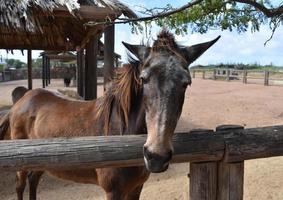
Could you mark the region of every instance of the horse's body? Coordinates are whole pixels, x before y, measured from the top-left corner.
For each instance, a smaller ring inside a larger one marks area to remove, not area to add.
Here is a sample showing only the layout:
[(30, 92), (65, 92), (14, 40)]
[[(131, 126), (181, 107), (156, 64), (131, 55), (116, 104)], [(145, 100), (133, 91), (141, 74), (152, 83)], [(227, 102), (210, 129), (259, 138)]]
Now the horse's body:
[[(136, 116), (137, 114), (144, 115), (143, 111), (137, 112), (141, 104), (134, 95), (130, 98), (136, 102), (131, 102), (132, 107), (136, 107), (134, 111), (130, 109), (128, 114), (130, 119), (127, 127), (123, 126), (124, 122), (120, 120), (121, 118), (121, 113), (115, 112), (115, 107), (119, 107), (115, 101), (109, 103), (114, 107), (110, 108), (104, 107), (105, 101), (112, 101), (113, 95), (110, 91), (105, 96), (93, 101), (74, 101), (69, 100), (43, 89), (36, 89), (29, 92), (17, 103), (13, 106), (10, 115), (11, 139), (31, 139), (57, 137), (84, 136), (96, 136), (107, 132), (113, 135), (117, 135), (131, 133), (145, 133), (146, 127), (143, 117)], [(149, 176), (149, 172), (143, 167), (128, 167), (130, 168), (102, 169), (82, 169), (60, 170), (51, 170), (47, 172), (51, 175), (63, 179), (81, 183), (90, 183), (102, 186), (106, 192), (109, 199), (137, 199), (143, 184)], [(33, 172), (30, 174), (31, 196), (35, 196), (36, 187), (42, 172)], [(28, 172), (20, 171), (17, 176), (20, 183), (17, 188), (19, 196), (22, 196), (25, 184), (24, 184)], [(104, 123), (106, 115), (110, 117), (108, 125)], [(125, 69), (132, 77), (134, 72), (129, 72), (131, 68), (127, 67)], [(127, 79), (123, 84), (128, 84), (134, 87), (133, 83), (129, 83)], [(111, 109), (111, 117), (106, 113)], [(133, 117), (141, 120), (131, 120)]]
[[(152, 47), (124, 44), (139, 60), (122, 68), (104, 96), (94, 101), (74, 101), (65, 99), (42, 89), (36, 89), (25, 94), (12, 108), (8, 119), (3, 123), (10, 124), (11, 139), (28, 139), (58, 137), (107, 135), (128, 134), (147, 134), (147, 140), (144, 146), (145, 167), (89, 169), (56, 170), (48, 171), (53, 176), (81, 183), (91, 183), (99, 185), (105, 190), (108, 200), (138, 200), (143, 185), (149, 176), (149, 172), (161, 172), (167, 170), (172, 154), (172, 136), (182, 109), (186, 87), (191, 82), (188, 65), (192, 62), (217, 41), (217, 39), (210, 42), (192, 46), (188, 48), (180, 47), (176, 44), (173, 35), (163, 30), (158, 36)], [(29, 174), (30, 190), (30, 199), (36, 199), (36, 188), (43, 171), (36, 171)], [(18, 199), (22, 200), (28, 171), (19, 171), (17, 175), (17, 187)]]

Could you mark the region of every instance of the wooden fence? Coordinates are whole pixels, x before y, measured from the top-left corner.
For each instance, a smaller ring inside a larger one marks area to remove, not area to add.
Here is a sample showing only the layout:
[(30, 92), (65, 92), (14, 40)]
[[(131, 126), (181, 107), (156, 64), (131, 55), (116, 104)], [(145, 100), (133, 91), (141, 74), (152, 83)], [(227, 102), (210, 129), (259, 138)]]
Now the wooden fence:
[(283, 85), (283, 72), (277, 72), (266, 70), (241, 70), (231, 69), (218, 68), (214, 69), (191, 69), (192, 77), (195, 78), (199, 77), (205, 79), (222, 80), (231, 81), (236, 80), (241, 81), (246, 84), (249, 83), (261, 83), (266, 86), (271, 85)]
[[(244, 161), (250, 159), (263, 158), (283, 155), (283, 126), (279, 126), (245, 129), (240, 126), (231, 126), (223, 125), (217, 127), (216, 131), (210, 130), (196, 130), (189, 133), (179, 133), (174, 135), (173, 140), (174, 149), (175, 151), (172, 162), (190, 162), (190, 200), (243, 200)], [(82, 168), (99, 167), (121, 167), (143, 165), (143, 160), (142, 147), (146, 139), (146, 135), (132, 135), (128, 136), (107, 136), (72, 138), (63, 138), (28, 140), (0, 141), (0, 169), (5, 170), (36, 169), (52, 169), (56, 168), (66, 169), (76, 167)]]

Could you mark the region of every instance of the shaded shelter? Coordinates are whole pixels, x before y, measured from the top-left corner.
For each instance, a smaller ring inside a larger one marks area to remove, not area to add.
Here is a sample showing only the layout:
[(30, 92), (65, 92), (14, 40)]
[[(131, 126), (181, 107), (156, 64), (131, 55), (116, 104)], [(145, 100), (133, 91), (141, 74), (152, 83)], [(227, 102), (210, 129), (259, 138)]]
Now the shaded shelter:
[[(104, 31), (105, 26), (101, 25), (93, 26), (86, 26), (85, 24), (90, 21), (96, 22), (109, 21), (113, 21), (123, 14), (127, 17), (131, 18), (136, 17), (135, 13), (122, 3), (116, 0), (67, 0), (63, 1), (59, 0), (39, 0), (35, 1), (29, 0), (9, 0), (11, 1), (0, 0), (0, 49), (28, 49), (29, 85), (30, 90), (31, 88), (31, 50), (43, 50), (70, 51), (85, 52), (85, 88), (84, 94), (86, 99), (91, 99), (96, 97), (96, 60), (98, 41)], [(81, 52), (78, 55), (78, 63), (82, 63)], [(109, 38), (106, 40), (114, 40), (114, 38)]]
[[(43, 66), (42, 64), (42, 80), (43, 88), (49, 84), (50, 84), (51, 75), (50, 62), (50, 61), (71, 62), (77, 61), (77, 56), (74, 52), (68, 51), (60, 52), (62, 51), (52, 51), (48, 50), (50, 51), (45, 51), (41, 53)], [(103, 62), (103, 66), (105, 72), (106, 71), (105, 64), (105, 45), (99, 39), (98, 43), (97, 60)], [(78, 64), (80, 63), (77, 63), (77, 67), (76, 71), (77, 71), (76, 77), (77, 81), (77, 90), (80, 95), (83, 96), (83, 89), (84, 85), (83, 80), (84, 80), (83, 75), (83, 73), (80, 73), (78, 69)], [(118, 53), (113, 52), (113, 58), (114, 56), (113, 65), (111, 66), (118, 67), (119, 63), (119, 59), (121, 59), (121, 55), (117, 54)], [(84, 52), (82, 52), (84, 58)], [(110, 77), (113, 74), (109, 74)]]

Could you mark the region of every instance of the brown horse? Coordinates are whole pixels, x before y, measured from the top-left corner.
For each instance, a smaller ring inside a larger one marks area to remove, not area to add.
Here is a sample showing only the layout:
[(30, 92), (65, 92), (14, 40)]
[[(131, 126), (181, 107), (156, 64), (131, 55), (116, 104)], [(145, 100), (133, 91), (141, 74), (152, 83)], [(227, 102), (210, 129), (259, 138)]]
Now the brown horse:
[[(147, 134), (147, 139), (144, 145), (144, 153), (145, 167), (107, 168), (95, 169), (49, 170), (48, 173), (57, 177), (81, 183), (92, 183), (101, 186), (106, 193), (107, 200), (138, 200), (144, 183), (148, 178), (150, 172), (162, 172), (167, 169), (172, 155), (172, 136), (182, 110), (186, 88), (191, 84), (191, 80), (188, 65), (198, 58), (201, 54), (217, 41), (219, 37), (212, 41), (188, 47), (182, 47), (177, 45), (172, 34), (163, 29), (159, 34), (152, 47), (140, 45), (132, 45), (124, 43), (127, 49), (137, 57), (138, 61), (131, 59), (130, 63), (119, 70), (116, 77), (109, 88), (103, 96), (93, 101), (82, 101), (68, 100), (42, 89), (37, 89), (30, 91), (13, 106), (6, 122), (10, 123), (11, 139), (29, 139), (59, 137), (108, 135)], [(29, 175), (30, 187), (30, 199), (36, 199), (36, 189), (43, 171), (33, 172)], [(28, 171), (18, 171), (17, 176), (17, 189), (18, 199), (22, 200)]]
[[(6, 139), (10, 139), (9, 123), (4, 123), (4, 121), (8, 119), (9, 115), (9, 109), (5, 109), (0, 111), (0, 140)], [(24, 96), (24, 95), (28, 90), (28, 89), (22, 86), (18, 86), (20, 87), (16, 87), (12, 92), (11, 97), (12, 95), (12, 101), (14, 105), (20, 98)], [(5, 133), (7, 132), (8, 134)]]

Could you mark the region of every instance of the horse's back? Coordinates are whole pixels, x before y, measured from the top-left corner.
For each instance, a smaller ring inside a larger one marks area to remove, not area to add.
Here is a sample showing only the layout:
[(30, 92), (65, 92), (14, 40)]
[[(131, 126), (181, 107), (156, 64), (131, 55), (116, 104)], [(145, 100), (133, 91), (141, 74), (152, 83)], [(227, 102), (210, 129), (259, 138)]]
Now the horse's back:
[(91, 102), (86, 102), (71, 100), (66, 99), (46, 90), (42, 89), (36, 89), (30, 91), (14, 105), (11, 111), (11, 117), (10, 117), (13, 138), (19, 139), (30, 138), (40, 138), (61, 137), (78, 136), (82, 131), (86, 132), (87, 123), (80, 123), (82, 119), (87, 118), (90, 112), (92, 106)]

